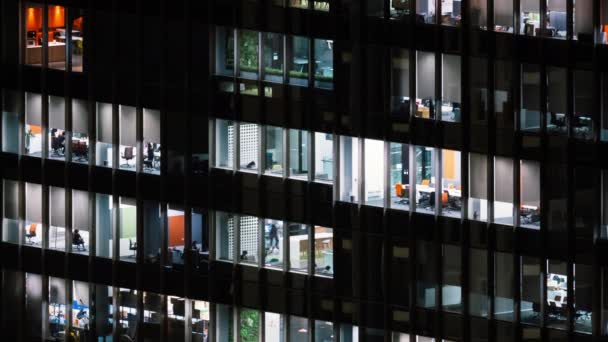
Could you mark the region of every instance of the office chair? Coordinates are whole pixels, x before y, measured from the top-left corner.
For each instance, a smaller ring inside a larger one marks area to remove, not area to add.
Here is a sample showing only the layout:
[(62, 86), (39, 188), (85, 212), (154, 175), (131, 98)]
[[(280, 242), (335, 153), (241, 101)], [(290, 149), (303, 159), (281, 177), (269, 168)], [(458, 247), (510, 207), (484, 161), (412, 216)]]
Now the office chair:
[[(135, 251), (136, 254), (137, 248), (137, 242), (133, 242), (130, 238), (129, 240), (129, 250), (134, 251)], [(135, 257), (135, 254), (133, 254), (133, 257)]]
[(60, 156), (64, 154), (65, 152), (65, 147), (61, 142), (59, 138), (59, 137), (52, 136), (51, 139), (51, 146), (52, 154), (56, 156)]
[(124, 154), (123, 152), (122, 158), (126, 160), (126, 164), (124, 164), (128, 167), (130, 167), (129, 160), (131, 160), (134, 158), (133, 147), (131, 146), (127, 147), (125, 147)]
[(30, 224), (28, 233), (25, 234), (28, 243), (33, 243), (31, 240), (32, 238), (37, 236), (36, 231), (36, 226), (38, 226), (34, 223), (33, 223), (31, 224)]
[(395, 192), (397, 197), (400, 198), (394, 203), (405, 205), (409, 203), (409, 189), (404, 189), (401, 183), (397, 183), (396, 185), (395, 183)]

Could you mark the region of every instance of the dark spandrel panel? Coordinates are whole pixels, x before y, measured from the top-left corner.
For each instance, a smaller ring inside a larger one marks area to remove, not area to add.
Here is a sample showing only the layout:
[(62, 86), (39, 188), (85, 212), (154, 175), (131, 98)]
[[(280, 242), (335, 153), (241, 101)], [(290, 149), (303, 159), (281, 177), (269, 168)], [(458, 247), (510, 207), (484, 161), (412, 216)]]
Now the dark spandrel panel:
[(286, 310), (286, 294), (287, 290), (283, 287), (277, 286), (267, 286), (263, 288), (264, 294), (265, 299), (264, 304), (265, 309), (272, 312), (281, 312)]

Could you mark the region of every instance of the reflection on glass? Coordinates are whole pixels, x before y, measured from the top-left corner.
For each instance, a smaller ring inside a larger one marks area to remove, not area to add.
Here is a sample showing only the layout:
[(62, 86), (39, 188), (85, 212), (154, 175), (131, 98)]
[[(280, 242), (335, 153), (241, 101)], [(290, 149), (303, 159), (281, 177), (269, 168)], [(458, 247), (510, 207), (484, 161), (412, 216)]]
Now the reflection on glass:
[(521, 256), (521, 296), (520, 313), (522, 323), (535, 325), (539, 325), (541, 311), (540, 304), (541, 283), (542, 279), (541, 270), (541, 266), (538, 259), (526, 256)]
[(368, 205), (383, 207), (384, 203), (385, 180), (384, 157), (384, 142), (380, 140), (365, 139), (364, 144), (364, 161), (365, 159), (364, 168), (365, 179), (364, 186), (364, 203)]
[(143, 246), (144, 262), (154, 264), (160, 263), (162, 234), (162, 221), (160, 203), (155, 201), (151, 201), (145, 200), (143, 203), (144, 241)]
[[(470, 10), (471, 26), (482, 29), (487, 29), (487, 4), (488, 0), (471, 0), (470, 6)], [(495, 7), (498, 5), (494, 5)]]
[(293, 178), (308, 179), (308, 132), (294, 129), (289, 129), (289, 176)]
[(469, 311), (471, 315), (481, 317), (488, 317), (489, 303), (487, 294), (488, 274), (487, 270), (488, 254), (486, 250), (476, 249), (470, 249), (469, 263), (470, 267), (469, 272), (469, 282), (470, 286), (469, 291)]
[(272, 82), (283, 82), (283, 35), (275, 33), (262, 33), (263, 49), (264, 80)]
[(215, 166), (218, 167), (233, 169), (234, 151), (235, 127), (234, 122), (220, 119), (216, 119), (215, 136)]
[(235, 238), (234, 234), (235, 230), (235, 221), (233, 215), (222, 212), (215, 212), (216, 250), (216, 260), (232, 261), (234, 257), (234, 244)]
[(119, 319), (117, 327), (117, 331), (119, 335), (132, 340), (136, 339), (137, 327), (137, 290), (129, 289), (122, 289), (118, 289), (118, 317)]
[(442, 91), (441, 114), (441, 121), (460, 122), (461, 120), (461, 113), (460, 109), (461, 105), (461, 60), (460, 56), (443, 54), (442, 57)]
[(258, 152), (260, 147), (259, 138), (259, 129), (257, 124), (241, 123), (239, 125), (239, 169), (249, 171), (257, 171), (259, 167), (259, 154)]
[(294, 316), (290, 316), (289, 329), (289, 342), (309, 342), (309, 332), (308, 321), (306, 318)]
[(331, 342), (335, 341), (334, 336), (334, 326), (332, 322), (315, 320), (314, 322), (315, 326), (315, 333), (314, 340), (317, 342)]
[(390, 107), (391, 115), (396, 117), (407, 118), (410, 112), (410, 98), (409, 75), (409, 51), (405, 49), (401, 49), (393, 48), (391, 51), (391, 94)]
[(309, 238), (309, 230), (308, 226), (301, 224), (288, 224), (289, 244), (289, 270), (295, 272), (300, 272), (307, 273), (308, 271)]
[(309, 39), (304, 37), (294, 36), (291, 39), (291, 51), (292, 57), (289, 66), (289, 82), (291, 85), (304, 86), (308, 86), (309, 60)]
[(259, 63), (258, 58), (259, 54), (258, 32), (247, 30), (239, 30), (239, 76), (243, 78), (254, 79), (258, 79), (258, 73)]
[(410, 193), (409, 174), (409, 144), (390, 143), (389, 149), (390, 175), (390, 185), (389, 189), (391, 196), (390, 207), (403, 210), (409, 210), (409, 197)]
[(283, 129), (279, 127), (267, 126), (265, 128), (266, 135), (265, 140), (265, 172), (269, 174), (281, 176), (283, 175)]
[(316, 132), (314, 133), (315, 143), (315, 149), (314, 153), (315, 163), (315, 172), (314, 177), (315, 181), (331, 182), (333, 179), (333, 135), (329, 133)]
[(494, 30), (498, 32), (504, 32), (513, 33), (514, 31), (513, 0), (502, 0), (498, 1), (494, 1), (494, 23), (495, 25)]
[(333, 89), (333, 73), (334, 69), (333, 62), (333, 40), (318, 39), (314, 39), (314, 47), (315, 71), (314, 75), (315, 81), (315, 87), (320, 88)]
[(283, 259), (284, 239), (283, 222), (278, 220), (266, 219), (264, 222), (264, 261), (265, 267), (283, 269)]
[(433, 243), (419, 240), (420, 241), (416, 241), (417, 246), (416, 251), (416, 274), (418, 275), (416, 285), (416, 303), (418, 307), (427, 308), (431, 309), (435, 307), (437, 275), (436, 268), (436, 256), (435, 256)]
[(218, 341), (235, 341), (233, 325), (234, 320), (233, 313), (233, 309), (230, 305), (218, 304), (217, 303), (215, 313), (216, 311), (215, 330), (216, 336)]
[(573, 285), (574, 289), (574, 304), (575, 314), (574, 329), (575, 331), (589, 334), (592, 332), (592, 303), (593, 279), (594, 275), (592, 266), (581, 264), (575, 264), (573, 269), (574, 275), (574, 281)]
[(333, 276), (334, 270), (333, 265), (333, 229), (320, 226), (314, 226), (314, 248), (315, 254), (314, 267), (316, 275)]
[(426, 119), (433, 119), (435, 114), (435, 54), (431, 52), (417, 51), (416, 56), (417, 60), (416, 65), (416, 111), (415, 116)]
[(416, 183), (415, 191), (416, 209), (417, 212), (423, 212), (433, 214), (435, 211), (435, 203), (436, 199), (435, 192), (436, 185), (435, 176), (435, 155), (434, 148), (421, 146), (416, 146), (414, 150), (415, 151)]
[(535, 131), (540, 131), (540, 87), (541, 83), (540, 76), (540, 69), (538, 65), (523, 64), (521, 68), (522, 72), (521, 85), (521, 120), (520, 127), (522, 130)]

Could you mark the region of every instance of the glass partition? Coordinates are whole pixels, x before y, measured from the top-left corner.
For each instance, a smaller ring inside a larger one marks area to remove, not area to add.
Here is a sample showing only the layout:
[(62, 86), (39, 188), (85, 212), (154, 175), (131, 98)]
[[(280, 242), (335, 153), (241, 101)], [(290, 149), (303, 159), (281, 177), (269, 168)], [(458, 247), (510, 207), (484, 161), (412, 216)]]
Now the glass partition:
[(521, 77), (521, 116), (520, 129), (527, 131), (534, 131), (538, 132), (540, 129), (540, 88), (541, 84), (540, 79), (540, 69), (538, 65), (522, 64), (521, 68), (522, 72)]
[(235, 137), (235, 123), (232, 121), (217, 119), (215, 121), (215, 167), (233, 169)]
[(264, 80), (266, 81), (282, 83), (283, 82), (284, 60), (283, 51), (284, 53), (284, 35), (275, 33), (262, 33)]
[(66, 319), (67, 317), (67, 302), (66, 285), (65, 280), (61, 278), (49, 277), (48, 282), (48, 329), (49, 327), (48, 336), (51, 338), (58, 340), (62, 340), (60, 336), (64, 335), (67, 323)]
[(144, 145), (143, 164), (143, 171), (145, 172), (159, 175), (161, 167), (161, 144), (160, 111), (153, 109), (143, 108), (143, 141)]
[(88, 164), (89, 158), (89, 123), (90, 113), (89, 104), (87, 100), (73, 98), (72, 103), (72, 160), (74, 162)]
[(308, 174), (309, 166), (308, 168), (309, 148), (309, 135), (307, 131), (293, 129), (289, 129), (289, 157), (289, 177), (293, 178), (304, 179), (304, 180), (308, 179)]
[(112, 153), (113, 125), (113, 111), (112, 104), (97, 102), (97, 132), (96, 155), (96, 166), (112, 167), (113, 159)]
[(414, 116), (427, 119), (433, 119), (435, 114), (435, 54), (432, 52), (417, 51), (416, 74), (416, 112)]
[(96, 193), (96, 227), (95, 231), (96, 235), (96, 257), (112, 258), (114, 249), (113, 238), (114, 234), (113, 230), (114, 222), (114, 206), (112, 196), (106, 194)]
[(367, 205), (383, 207), (384, 206), (385, 188), (385, 165), (384, 161), (385, 157), (384, 148), (384, 142), (380, 140), (364, 139), (364, 161), (365, 159), (364, 168), (365, 179), (364, 186), (364, 203)]
[(288, 71), (289, 81), (290, 85), (303, 86), (308, 86), (309, 60), (309, 48), (310, 40), (304, 37), (294, 36), (288, 37), (290, 44), (290, 53), (291, 59), (289, 62), (289, 67)]
[(258, 79), (259, 57), (259, 33), (255, 31), (245, 30), (238, 31), (239, 39), (239, 77), (250, 79)]
[(314, 157), (315, 159), (315, 170), (314, 177), (315, 181), (330, 182), (333, 180), (333, 135), (329, 133), (316, 132), (314, 133), (315, 143)]
[(89, 254), (90, 242), (91, 222), (89, 193), (88, 191), (84, 191), (72, 189), (72, 253), (75, 253), (87, 255)]
[(163, 233), (163, 228), (160, 202), (145, 200), (143, 203), (143, 214), (144, 238), (143, 245), (144, 261), (145, 263), (156, 264), (160, 263), (162, 243)]
[(40, 94), (30, 93), (26, 93), (25, 112), (25, 154), (36, 157), (42, 157), (42, 98)]
[(135, 171), (138, 158), (137, 157), (136, 144), (137, 146), (136, 137), (136, 111), (135, 107), (121, 105), (119, 106), (120, 114), (120, 151), (119, 158), (120, 168), (129, 171)]
[(334, 272), (333, 251), (333, 229), (320, 226), (314, 226), (314, 268), (315, 275), (318, 275), (332, 277)]
[(314, 39), (315, 71), (314, 75), (315, 83), (315, 87), (329, 89), (333, 89), (333, 73), (334, 69), (333, 60), (333, 40), (318, 39)]
[(534, 229), (540, 229), (540, 215), (541, 211), (540, 202), (540, 163), (533, 161), (528, 161), (522, 160), (520, 163), (520, 179), (521, 195), (520, 202), (521, 206), (520, 211), (520, 226), (522, 227)]
[(265, 141), (264, 139), (265, 146), (264, 150), (265, 164), (265, 173), (271, 175), (282, 176), (284, 168), (283, 155), (283, 128), (271, 126), (264, 126), (265, 134)]
[(532, 36), (536, 36), (540, 35), (541, 25), (540, 20), (540, 4), (539, 0), (520, 0), (520, 34), (525, 35)]
[(232, 214), (221, 212), (215, 212), (216, 250), (216, 259), (224, 261), (233, 261), (234, 259), (235, 224), (235, 220)]
[(392, 208), (404, 210), (409, 210), (410, 183), (409, 168), (409, 144), (393, 143), (389, 143), (389, 160), (390, 166), (389, 175), (390, 179), (389, 190), (390, 196), (389, 207)]
[(435, 172), (435, 149), (430, 147), (421, 146), (417, 146), (414, 148), (415, 156), (415, 167), (416, 173), (415, 178), (416, 182), (415, 189), (416, 211), (425, 213), (434, 214), (435, 210), (435, 191), (436, 187)]
[(310, 248), (309, 243), (309, 229), (308, 225), (293, 223), (288, 224), (289, 244), (289, 266), (288, 270), (294, 272), (308, 273), (308, 257)]
[(462, 152), (444, 149), (442, 152), (441, 205), (441, 214), (444, 216), (449, 216), (458, 218), (461, 216), (462, 204), (462, 189), (461, 166), (461, 153)]
[(391, 51), (391, 71), (390, 75), (391, 79), (391, 87), (390, 110), (391, 115), (406, 119), (410, 113), (410, 89), (409, 82), (410, 78), (409, 71), (409, 50), (394, 48)]
[(136, 262), (137, 252), (137, 243), (138, 243), (136, 231), (137, 227), (137, 211), (135, 199), (123, 197), (120, 198), (119, 216), (119, 258), (124, 261)]
[(483, 154), (471, 153), (469, 155), (469, 198), (468, 202), (469, 208), (469, 219), (486, 222), (488, 218), (488, 191), (487, 187), (488, 183), (487, 156)]
[(241, 216), (239, 220), (239, 230), (240, 234), (239, 238), (240, 242), (239, 255), (239, 263), (257, 266), (259, 258), (259, 241), (260, 223), (257, 217), (251, 216)]
[(284, 238), (283, 221), (268, 219), (264, 219), (264, 267), (273, 268), (283, 269)]
[(175, 341), (181, 341), (186, 340), (185, 335), (186, 328), (185, 323), (186, 309), (186, 305), (190, 305), (190, 301), (186, 300), (186, 299), (173, 296), (166, 296), (167, 304), (167, 336), (168, 340)]
[(334, 336), (334, 326), (332, 322), (326, 321), (315, 320), (314, 323), (315, 333), (314, 340), (317, 341), (328, 342), (332, 342), (338, 340)]
[(547, 112), (546, 117), (547, 132), (558, 134), (566, 134), (568, 121), (566, 113), (567, 111), (567, 72), (565, 68), (547, 66)]
[(65, 130), (65, 101), (63, 97), (53, 96), (51, 94), (48, 98), (49, 122), (49, 130), (48, 128), (49, 135), (48, 140), (49, 154), (49, 158), (53, 159), (64, 160), (65, 158), (67, 133)]
[(301, 317), (294, 316), (290, 316), (289, 329), (289, 342), (309, 342), (309, 332), (308, 319)]
[[(38, 247), (42, 247), (43, 239), (42, 210), (42, 187), (40, 184), (32, 183), (25, 183), (25, 222), (24, 227), (25, 244), (28, 245)], [(15, 191), (14, 196), (15, 203), (11, 204), (16, 208), (18, 207), (17, 186), (18, 182), (10, 183), (6, 180), (4, 184), (9, 186), (9, 191)], [(16, 241), (19, 241), (19, 235), (16, 236)], [(51, 243), (49, 243), (49, 247), (53, 247)], [(53, 237), (50, 233), (48, 237)], [(11, 187), (14, 183), (15, 187)]]
[(209, 337), (210, 323), (210, 307), (209, 302), (196, 300), (192, 300), (193, 311), (192, 312), (192, 341), (208, 341)]
[(359, 140), (360, 139), (346, 136), (340, 136), (340, 200), (345, 202), (358, 203), (359, 191), (359, 168), (360, 164), (359, 155)]

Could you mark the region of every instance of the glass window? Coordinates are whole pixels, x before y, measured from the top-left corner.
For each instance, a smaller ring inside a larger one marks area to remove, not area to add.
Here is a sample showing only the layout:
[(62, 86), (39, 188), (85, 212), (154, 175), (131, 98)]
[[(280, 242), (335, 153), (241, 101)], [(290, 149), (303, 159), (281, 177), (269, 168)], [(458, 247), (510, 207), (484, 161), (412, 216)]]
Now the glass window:
[(471, 126), (474, 132), (479, 131), (479, 132), (487, 130), (488, 110), (488, 65), (486, 57), (471, 57), (469, 60), (469, 76), (470, 92), (469, 96), (470, 102), (470, 114)]
[(521, 118), (520, 129), (530, 131), (540, 131), (540, 69), (538, 65), (522, 64), (521, 95)]
[(239, 170), (255, 171), (258, 170), (259, 164), (259, 159), (258, 161), (259, 154), (258, 152), (260, 147), (259, 134), (260, 136), (258, 124), (240, 123), (239, 126)]
[(435, 54), (432, 52), (417, 51), (416, 74), (416, 111), (415, 116), (421, 118), (430, 119), (434, 119), (435, 97)]
[(233, 309), (231, 306), (222, 304), (217, 304), (215, 312), (216, 313), (215, 326), (215, 332), (217, 336), (217, 341), (235, 341), (233, 325), (234, 320)]
[(547, 112), (546, 119), (547, 131), (551, 133), (562, 134), (567, 134), (567, 96), (567, 75), (566, 70), (567, 69), (549, 66), (547, 68), (547, 98)]
[(528, 161), (522, 160), (520, 163), (520, 180), (521, 196), (520, 201), (521, 205), (520, 212), (520, 226), (525, 228), (540, 229), (540, 214), (541, 210), (540, 205), (540, 163), (533, 161)]
[(143, 171), (149, 173), (160, 174), (161, 154), (161, 147), (160, 143), (161, 139), (160, 126), (160, 111), (158, 110), (143, 108), (143, 135), (144, 143), (143, 166)]
[(304, 86), (308, 86), (309, 60), (309, 38), (294, 36), (290, 38), (291, 46), (291, 51), (290, 49), (291, 58), (289, 68), (289, 82), (291, 85)]
[(192, 300), (193, 309), (192, 316), (192, 341), (206, 341), (209, 339), (210, 317), (210, 313), (209, 302), (196, 300)]
[(289, 329), (289, 342), (309, 342), (309, 334), (308, 319), (302, 317), (294, 316), (290, 316)]
[(547, 325), (554, 328), (565, 329), (567, 328), (567, 316), (568, 310), (567, 305), (568, 301), (567, 268), (566, 263), (556, 260), (548, 260), (547, 263), (548, 269), (546, 277), (547, 295), (547, 314), (550, 319), (548, 320)]
[(284, 58), (283, 54), (284, 50), (284, 37), (282, 34), (272, 33), (262, 33), (263, 51), (264, 81), (283, 83), (283, 72)]
[(215, 71), (217, 75), (234, 76), (234, 52), (235, 48), (234, 31), (235, 30), (223, 27), (216, 27), (215, 38)]
[(384, 142), (380, 140), (365, 139), (364, 142), (365, 159), (364, 168), (365, 175), (364, 204), (369, 205), (382, 207), (384, 206), (385, 188), (385, 165), (384, 161), (385, 157), (384, 148)]
[(72, 72), (84, 72), (84, 67), (83, 59), (84, 53), (84, 43), (87, 32), (85, 32), (86, 20), (85, 11), (81, 9), (71, 8), (70, 7), (69, 12), (68, 26), (69, 24), (69, 32), (71, 32), (70, 57), (71, 69)]
[(308, 271), (308, 257), (310, 248), (309, 243), (309, 229), (308, 225), (292, 223), (288, 225), (289, 241), (289, 271), (307, 273)]
[[(601, 78), (601, 125), (600, 136), (602, 141), (608, 141), (608, 73), (602, 73)], [(608, 24), (604, 26), (605, 28), (605, 34), (608, 34)], [(608, 20), (608, 13), (606, 18)]]
[(608, 10), (607, 12), (608, 5), (605, 0), (603, 0), (601, 4), (602, 10), (601, 15), (600, 13), (601, 19), (600, 17), (601, 30), (599, 40), (602, 43), (607, 43), (608, 39)]
[(418, 307), (427, 308), (434, 308), (435, 306), (437, 279), (435, 250), (432, 242), (417, 240), (416, 257), (416, 272), (417, 276), (416, 293), (417, 298), (416, 303)]
[(540, 4), (539, 0), (521, 0), (520, 5), (520, 34), (525, 35), (534, 36), (538, 36), (540, 32), (541, 27), (540, 22)]
[(585, 70), (574, 70), (574, 110), (572, 126), (573, 135), (578, 139), (591, 140), (593, 139), (593, 130), (594, 126), (592, 114), (593, 110), (593, 72)]
[(94, 285), (94, 291), (95, 301), (91, 302), (94, 304), (94, 314), (101, 319), (95, 325), (95, 332), (96, 336), (103, 338), (107, 340), (111, 339), (113, 328), (113, 288), (108, 286), (100, 285)]
[(367, 16), (374, 17), (383, 18), (384, 16), (384, 1), (382, 0), (370, 0), (365, 2), (366, 8), (366, 12)]
[(434, 148), (422, 146), (416, 146), (414, 150), (415, 152), (415, 165), (416, 173), (415, 177), (416, 185), (415, 191), (416, 209), (417, 212), (422, 212), (431, 214), (435, 214), (435, 192), (436, 188), (435, 169), (435, 152)]
[(19, 121), (19, 114), (18, 107), (19, 97), (17, 92), (4, 89), (2, 91), (3, 96), (2, 107), (2, 151), (16, 154), (19, 153), (20, 140), (19, 129), (20, 122)]
[(315, 172), (314, 177), (315, 181), (331, 182), (333, 179), (333, 135), (329, 133), (316, 132), (314, 133), (315, 143), (315, 152), (314, 156), (315, 160)]
[(308, 9), (308, 6), (309, 0), (288, 0), (288, 6), (291, 7), (304, 9)]
[[(552, 0), (546, 0), (546, 36), (565, 39), (567, 32), (567, 10), (566, 1)], [(582, 0), (581, 2), (590, 2), (588, 1)]]
[(319, 342), (332, 342), (336, 340), (334, 337), (334, 326), (332, 322), (326, 321), (314, 320), (315, 328), (315, 337), (314, 341)]
[(602, 279), (601, 298), (601, 332), (603, 336), (608, 335), (608, 270), (604, 265), (601, 270), (602, 276), (601, 274)]
[(346, 136), (340, 136), (340, 196), (340, 200), (345, 202), (358, 203), (359, 185), (359, 156), (359, 140), (360, 139)]
[[(3, 289), (2, 293), (3, 305), (3, 326), (9, 328), (11, 323), (13, 328), (22, 324), (30, 329), (24, 329), (25, 339), (34, 340), (42, 340), (43, 336), (41, 326), (43, 319), (43, 309), (46, 309), (47, 300), (46, 293), (43, 295), (43, 276), (37, 274), (18, 271), (11, 271), (7, 269), (3, 271)], [(12, 336), (13, 340), (17, 340), (18, 332), (10, 332)], [(16, 309), (21, 309), (20, 314), (16, 314)], [(24, 318), (19, 318), (19, 316), (27, 317), (27, 322)], [(10, 281), (12, 286), (7, 286)]]
[[(513, 100), (514, 94), (513, 90), (514, 86), (513, 78), (512, 63), (509, 61), (496, 60), (494, 69), (495, 79), (495, 88), (494, 93), (495, 111), (497, 134), (503, 135), (507, 137), (513, 134), (512, 132), (515, 124), (514, 121), (514, 104)], [(509, 145), (512, 143), (506, 141), (498, 146), (504, 149), (503, 145)], [(497, 139), (497, 142), (501, 142), (509, 139)]]
[(460, 122), (461, 120), (461, 114), (460, 110), (461, 102), (461, 60), (460, 56), (443, 54), (442, 59), (443, 66), (442, 67), (442, 92), (441, 115), (441, 121)]
[(441, 24), (443, 25), (456, 26), (460, 26), (461, 16), (461, 1), (457, 1), (442, 1), (441, 6)]
[(113, 118), (113, 113), (112, 104), (97, 102), (97, 127), (96, 160), (96, 165), (99, 166), (112, 167), (113, 160), (112, 151), (112, 146), (113, 126), (112, 122)]
[(533, 257), (523, 256), (521, 258), (521, 296), (520, 313), (522, 323), (527, 324), (538, 325), (540, 321), (540, 305), (542, 285), (541, 284), (542, 278), (541, 269), (541, 265), (538, 259)]
[(513, 225), (513, 170), (513, 162), (511, 158), (501, 157), (496, 156), (494, 159), (494, 223), (506, 225)]
[(260, 313), (256, 310), (243, 308), (239, 310), (239, 322), (238, 329), (240, 337), (238, 341), (247, 342), (260, 342)]
[(329, 89), (333, 89), (333, 72), (334, 68), (333, 63), (333, 40), (318, 39), (314, 39), (315, 69), (315, 87)]
[(309, 138), (308, 132), (301, 130), (289, 129), (289, 176), (293, 178), (308, 179), (308, 156)]
[(513, 26), (514, 28), (513, 5), (513, 0), (502, 0), (498, 1), (494, 1), (494, 13), (495, 31), (502, 32), (506, 32), (513, 33), (514, 31)]
[(574, 331), (591, 334), (591, 326), (593, 295), (593, 279), (594, 275), (592, 265), (574, 264), (574, 311)]
[(410, 1), (408, 0), (390, 0), (389, 8), (390, 12), (390, 18), (393, 19), (403, 19), (410, 14)]
[(114, 220), (113, 213), (114, 205), (113, 200), (111, 195), (96, 193), (96, 230), (95, 228), (96, 235), (96, 257), (112, 258), (113, 254), (112, 252), (114, 248), (113, 241), (114, 231), (113, 233)]
[[(20, 244), (20, 236), (19, 232), (20, 228), (19, 211), (19, 182), (7, 179), (3, 179), (3, 195), (2, 199), (3, 215), (3, 220), (2, 241), (15, 244)], [(41, 228), (36, 227), (32, 230), (36, 232), (38, 241), (41, 237)]]
[(134, 340), (136, 339), (137, 325), (137, 311), (138, 295), (137, 290), (122, 288), (118, 289), (118, 313), (119, 321), (117, 325), (117, 333), (124, 338)]
[(42, 98), (40, 94), (30, 93), (26, 93), (25, 114), (25, 154), (36, 157), (42, 157)]
[(65, 70), (66, 68), (66, 30), (65, 9), (63, 6), (53, 5), (48, 5), (48, 15), (47, 19), (48, 27), (48, 67), (52, 69)]
[(442, 307), (443, 311), (459, 313), (462, 312), (462, 300), (461, 277), (462, 270), (461, 255), (461, 250), (460, 246), (444, 245), (442, 247), (442, 262), (443, 266), (442, 275), (443, 279), (442, 292)]
[(315, 275), (329, 276), (329, 277), (333, 276), (334, 271), (333, 254), (333, 230), (334, 229), (320, 226), (314, 226), (314, 247), (315, 257), (314, 263)]
[(514, 317), (514, 303), (513, 299), (514, 293), (514, 274), (513, 255), (501, 252), (495, 252), (495, 285), (494, 308), (494, 317), (498, 320), (509, 321), (513, 321)]
[(184, 335), (185, 331), (185, 313), (186, 305), (191, 305), (190, 302), (183, 298), (171, 296), (166, 296), (167, 304), (167, 336), (168, 340), (174, 341), (181, 340), (186, 340)]
[(257, 217), (251, 216), (241, 216), (239, 220), (240, 242), (239, 259), (239, 263), (245, 264), (256, 265), (258, 264), (259, 252), (258, 254), (259, 244), (259, 237), (260, 223)]
[(391, 195), (391, 199), (388, 205), (392, 208), (404, 210), (409, 210), (410, 181), (409, 176), (409, 144), (391, 143), (389, 144), (390, 182), (389, 191)]
[(65, 130), (65, 102), (64, 97), (51, 96), (48, 97), (49, 117), (49, 136), (48, 140), (49, 148), (49, 158), (53, 159), (64, 160), (65, 157), (67, 133)]
[(191, 249), (193, 252), (193, 260), (194, 268), (201, 271), (201, 264), (205, 261), (209, 261), (209, 244), (210, 234), (207, 219), (207, 213), (201, 209), (192, 209), (191, 216)]
[(137, 237), (136, 233), (137, 225), (137, 212), (135, 199), (123, 197), (120, 198), (119, 217), (119, 258), (124, 261), (136, 262), (137, 250)]
[(411, 274), (410, 269), (411, 265), (410, 254), (410, 250), (407, 241), (397, 241), (394, 239), (390, 246), (389, 269), (391, 276), (389, 284), (389, 291), (392, 304), (407, 307), (409, 306), (409, 282), (411, 278)]
[(284, 232), (283, 227), (283, 222), (281, 221), (269, 219), (264, 219), (264, 263), (265, 267), (282, 269), (283, 267)]
[(436, 24), (436, 9), (435, 5), (436, 1), (434, 0), (422, 0), (420, 1), (416, 1), (416, 11), (417, 15), (416, 22), (419, 23)]
[(593, 240), (594, 230), (598, 225), (597, 220), (596, 202), (598, 178), (598, 170), (593, 168), (580, 166), (574, 169), (574, 184), (575, 188), (574, 199), (574, 210), (575, 232), (577, 239), (588, 241)]
[(487, 221), (488, 215), (488, 204), (487, 197), (488, 192), (487, 185), (487, 156), (482, 154), (470, 153), (469, 158), (469, 219), (480, 221)]
[(259, 57), (259, 35), (257, 31), (241, 30), (239, 33), (239, 76), (243, 78), (252, 79), (258, 79)]
[(285, 320), (283, 315), (281, 314), (269, 312), (264, 312), (264, 342), (285, 342)]
[[(471, 5), (470, 12), (471, 24), (473, 28), (474, 27), (482, 29), (487, 29), (487, 0), (471, 0), (470, 7)], [(494, 6), (498, 6), (495, 3)]]
[(461, 216), (462, 204), (462, 192), (461, 169), (461, 153), (462, 152), (444, 149), (442, 152), (442, 169), (441, 204), (441, 214), (444, 216), (449, 216), (458, 218)]
[(182, 207), (174, 205), (169, 205), (167, 212), (168, 229), (169, 231), (168, 244), (169, 250), (168, 255), (170, 259), (170, 263), (174, 265), (183, 265), (184, 261), (185, 245), (185, 214)]
[(601, 215), (600, 236), (601, 239), (608, 239), (608, 170), (602, 170), (601, 173)]
[(162, 226), (162, 220), (160, 202), (144, 200), (143, 204), (144, 236), (143, 246), (144, 258), (144, 262), (153, 264), (160, 263), (163, 231)]
[[(162, 308), (162, 302), (161, 295), (155, 293), (147, 292), (143, 292), (143, 300), (144, 314), (143, 320), (146, 324), (155, 328), (156, 329), (160, 329), (160, 325)], [(171, 305), (170, 303), (167, 304)]]
[(49, 208), (50, 214), (49, 241), (49, 248), (64, 251), (66, 242), (65, 217), (65, 189), (51, 186), (49, 190)]
[(48, 293), (49, 297), (48, 306), (48, 323), (49, 330), (48, 334), (54, 339), (61, 340), (61, 336), (64, 334), (67, 322), (66, 321), (67, 314), (66, 307), (67, 302), (66, 293), (66, 284), (63, 278), (49, 277), (48, 284)]
[(410, 340), (410, 335), (408, 334), (397, 332), (392, 332), (392, 342), (409, 342)]
[(43, 4), (33, 3), (26, 3), (25, 27), (25, 64), (29, 65), (40, 66), (42, 65), (43, 35), (42, 24), (43, 26)]
[(481, 317), (488, 317), (489, 303), (487, 294), (488, 290), (487, 286), (488, 282), (488, 253), (486, 250), (478, 249), (470, 249), (469, 260), (469, 299), (469, 311), (471, 315)]
[(90, 220), (92, 216), (90, 214), (90, 207), (89, 192), (72, 189), (71, 194), (72, 192), (72, 222), (71, 251), (74, 253), (88, 255), (88, 251), (90, 247), (90, 226), (91, 228)]
[(88, 334), (90, 318), (90, 308), (91, 304), (90, 297), (90, 284), (86, 282), (73, 281), (72, 290), (72, 307), (71, 305), (73, 323), (72, 326), (72, 333), (78, 338), (85, 340)]
[(219, 119), (214, 120), (216, 124), (215, 131), (215, 166), (218, 167), (233, 169), (234, 156), (235, 126), (233, 121)]
[(545, 178), (546, 187), (543, 194), (545, 198), (547, 217), (547, 230), (554, 235), (559, 234), (563, 235), (560, 237), (566, 239), (567, 227), (568, 199), (568, 187), (565, 185), (568, 184), (568, 170), (565, 164), (553, 163), (548, 163), (548, 167), (551, 171)]
[(340, 341), (345, 342), (358, 342), (359, 340), (359, 330), (358, 326), (356, 326), (348, 324), (340, 324), (339, 330), (340, 336)]
[(216, 260), (231, 261), (234, 261), (235, 222), (234, 217), (232, 214), (221, 212), (216, 212), (215, 215), (216, 243)]
[[(25, 229), (24, 233), (26, 245), (42, 247), (43, 232), (42, 219), (42, 187), (40, 184), (30, 183), (25, 183)], [(49, 247), (53, 248), (52, 244), (49, 242)], [(52, 234), (48, 237), (52, 239)], [(15, 197), (15, 201), (19, 198)], [(18, 207), (15, 202), (15, 207)], [(17, 235), (17, 241), (19, 238)]]
[(391, 51), (391, 99), (390, 106), (391, 115), (402, 118), (408, 118), (410, 111), (410, 102), (409, 71), (409, 50), (394, 48)]
[(268, 174), (282, 176), (284, 167), (283, 156), (283, 128), (270, 126), (265, 126), (265, 155), (265, 172)]
[(135, 171), (137, 162), (136, 141), (136, 111), (135, 107), (120, 105), (120, 156), (119, 154), (120, 162), (120, 168), (131, 171)]
[(72, 101), (72, 158), (73, 162), (88, 164), (89, 158), (89, 126), (90, 110), (88, 101), (74, 98)]

